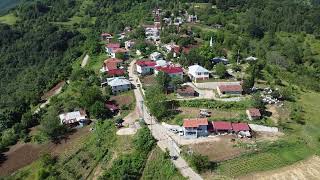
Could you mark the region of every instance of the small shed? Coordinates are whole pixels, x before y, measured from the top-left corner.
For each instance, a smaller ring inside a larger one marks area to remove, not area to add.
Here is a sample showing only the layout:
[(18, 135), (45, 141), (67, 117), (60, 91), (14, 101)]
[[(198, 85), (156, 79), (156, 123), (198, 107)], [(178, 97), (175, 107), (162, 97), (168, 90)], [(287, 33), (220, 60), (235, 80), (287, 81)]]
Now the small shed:
[(213, 129), (216, 134), (227, 133), (231, 133), (233, 129), (232, 126), (231, 122), (219, 121), (214, 121), (216, 122), (212, 122)]
[(183, 86), (181, 88), (177, 89), (177, 93), (181, 96), (186, 97), (194, 97), (199, 96), (199, 93), (196, 91), (190, 86), (187, 85)]
[(247, 115), (249, 120), (256, 120), (261, 118), (261, 113), (259, 109), (255, 108), (249, 108), (251, 109), (247, 109), (246, 112)]

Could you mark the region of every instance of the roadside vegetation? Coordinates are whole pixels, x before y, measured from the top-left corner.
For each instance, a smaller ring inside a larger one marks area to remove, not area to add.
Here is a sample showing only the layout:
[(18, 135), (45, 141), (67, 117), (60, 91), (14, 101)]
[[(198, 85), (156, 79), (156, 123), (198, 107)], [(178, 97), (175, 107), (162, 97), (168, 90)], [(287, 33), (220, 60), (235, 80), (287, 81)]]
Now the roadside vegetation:
[(155, 179), (158, 180), (165, 179), (180, 180), (185, 179), (178, 171), (172, 162), (171, 162), (169, 154), (162, 151), (159, 147), (155, 147), (151, 152), (149, 156), (148, 160), (145, 166), (142, 177), (140, 178), (143, 180), (151, 180)]

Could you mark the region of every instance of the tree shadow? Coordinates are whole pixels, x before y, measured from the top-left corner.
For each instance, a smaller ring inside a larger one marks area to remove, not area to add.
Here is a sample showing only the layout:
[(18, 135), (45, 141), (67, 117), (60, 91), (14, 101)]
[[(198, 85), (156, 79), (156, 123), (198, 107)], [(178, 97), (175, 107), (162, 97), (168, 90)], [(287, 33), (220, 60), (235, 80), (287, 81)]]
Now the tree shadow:
[(3, 153), (0, 153), (0, 168), (2, 164), (7, 160), (7, 156)]

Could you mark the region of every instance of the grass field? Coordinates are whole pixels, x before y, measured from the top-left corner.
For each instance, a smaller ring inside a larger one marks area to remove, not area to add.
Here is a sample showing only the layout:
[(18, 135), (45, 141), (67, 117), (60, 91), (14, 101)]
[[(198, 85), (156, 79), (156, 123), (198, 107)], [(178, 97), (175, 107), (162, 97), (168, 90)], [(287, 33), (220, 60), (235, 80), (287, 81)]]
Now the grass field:
[[(242, 119), (246, 117), (245, 112), (244, 110), (233, 110), (213, 109), (208, 109), (209, 112), (211, 112), (211, 118), (210, 116), (209, 120), (217, 120), (236, 119)], [(181, 112), (168, 120), (166, 122), (170, 124), (175, 124), (182, 125), (183, 123), (183, 119), (188, 118), (195, 118), (199, 116), (199, 114), (200, 108), (188, 107), (181, 107), (177, 109), (179, 110), (177, 111)]]
[(99, 71), (101, 68), (103, 64), (104, 60), (106, 60), (108, 58), (105, 52), (101, 52), (100, 54), (92, 56), (90, 56), (89, 61), (86, 68), (87, 68), (96, 72), (97, 73), (99, 73)]
[(287, 135), (280, 141), (270, 145), (266, 144), (260, 146), (261, 151), (250, 153), (234, 159), (220, 163), (217, 169), (217, 172), (222, 175), (226, 175), (230, 177), (235, 177), (249, 173), (270, 170), (278, 168), (292, 164), (298, 161), (302, 160), (315, 154), (319, 155), (319, 151), (320, 143), (319, 145), (320, 130), (319, 132), (320, 123), (318, 119), (318, 114), (320, 107), (319, 103), (320, 101), (320, 94), (318, 93), (309, 92), (301, 95), (301, 96), (298, 102), (303, 105), (304, 113), (304, 117), (306, 120), (306, 125), (302, 125), (290, 126), (295, 128), (291, 130), (291, 133), (287, 132), (286, 131)]
[(13, 13), (10, 13), (3, 16), (0, 16), (0, 23), (2, 23), (10, 25), (14, 25), (18, 19)]

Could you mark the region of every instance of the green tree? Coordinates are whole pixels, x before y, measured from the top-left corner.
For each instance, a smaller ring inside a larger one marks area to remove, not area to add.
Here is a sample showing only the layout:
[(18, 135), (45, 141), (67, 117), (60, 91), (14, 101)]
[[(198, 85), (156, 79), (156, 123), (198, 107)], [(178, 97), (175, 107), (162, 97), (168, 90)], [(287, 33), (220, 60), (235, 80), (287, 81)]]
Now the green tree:
[(226, 75), (227, 71), (225, 65), (222, 63), (218, 63), (216, 66), (215, 70), (217, 75), (221, 78), (224, 78)]
[(244, 92), (246, 93), (250, 93), (253, 86), (254, 86), (255, 80), (253, 76), (249, 76), (251, 77), (248, 77), (243, 80), (242, 87)]
[(81, 102), (85, 108), (89, 108), (97, 101), (102, 101), (103, 99), (102, 92), (99, 87), (95, 86), (91, 87), (84, 86), (83, 88), (82, 86), (81, 92), (82, 96), (81, 97)]
[(169, 84), (171, 80), (170, 76), (166, 73), (160, 71), (156, 76), (156, 81), (160, 88), (161, 86), (163, 91), (164, 92), (165, 92), (169, 86)]
[(151, 113), (152, 114), (157, 118), (160, 120), (168, 115), (167, 100), (166, 96), (163, 92), (163, 88), (157, 85), (155, 86), (149, 87), (146, 91), (146, 96), (145, 94), (146, 99), (146, 103)]
[(67, 131), (66, 127), (65, 126), (60, 124), (60, 120), (58, 118), (58, 114), (54, 107), (51, 107), (40, 123), (41, 127), (40, 131), (52, 140), (57, 140), (64, 135)]
[(171, 78), (170, 84), (174, 87), (174, 90), (176, 90), (181, 87), (182, 83), (183, 85), (183, 80), (180, 79), (182, 78), (176, 77), (172, 78)]
[(92, 106), (91, 104), (90, 110), (90, 114), (99, 119), (103, 119), (109, 117), (111, 117), (111, 113), (109, 109), (105, 108), (104, 103), (100, 101), (96, 101)]

